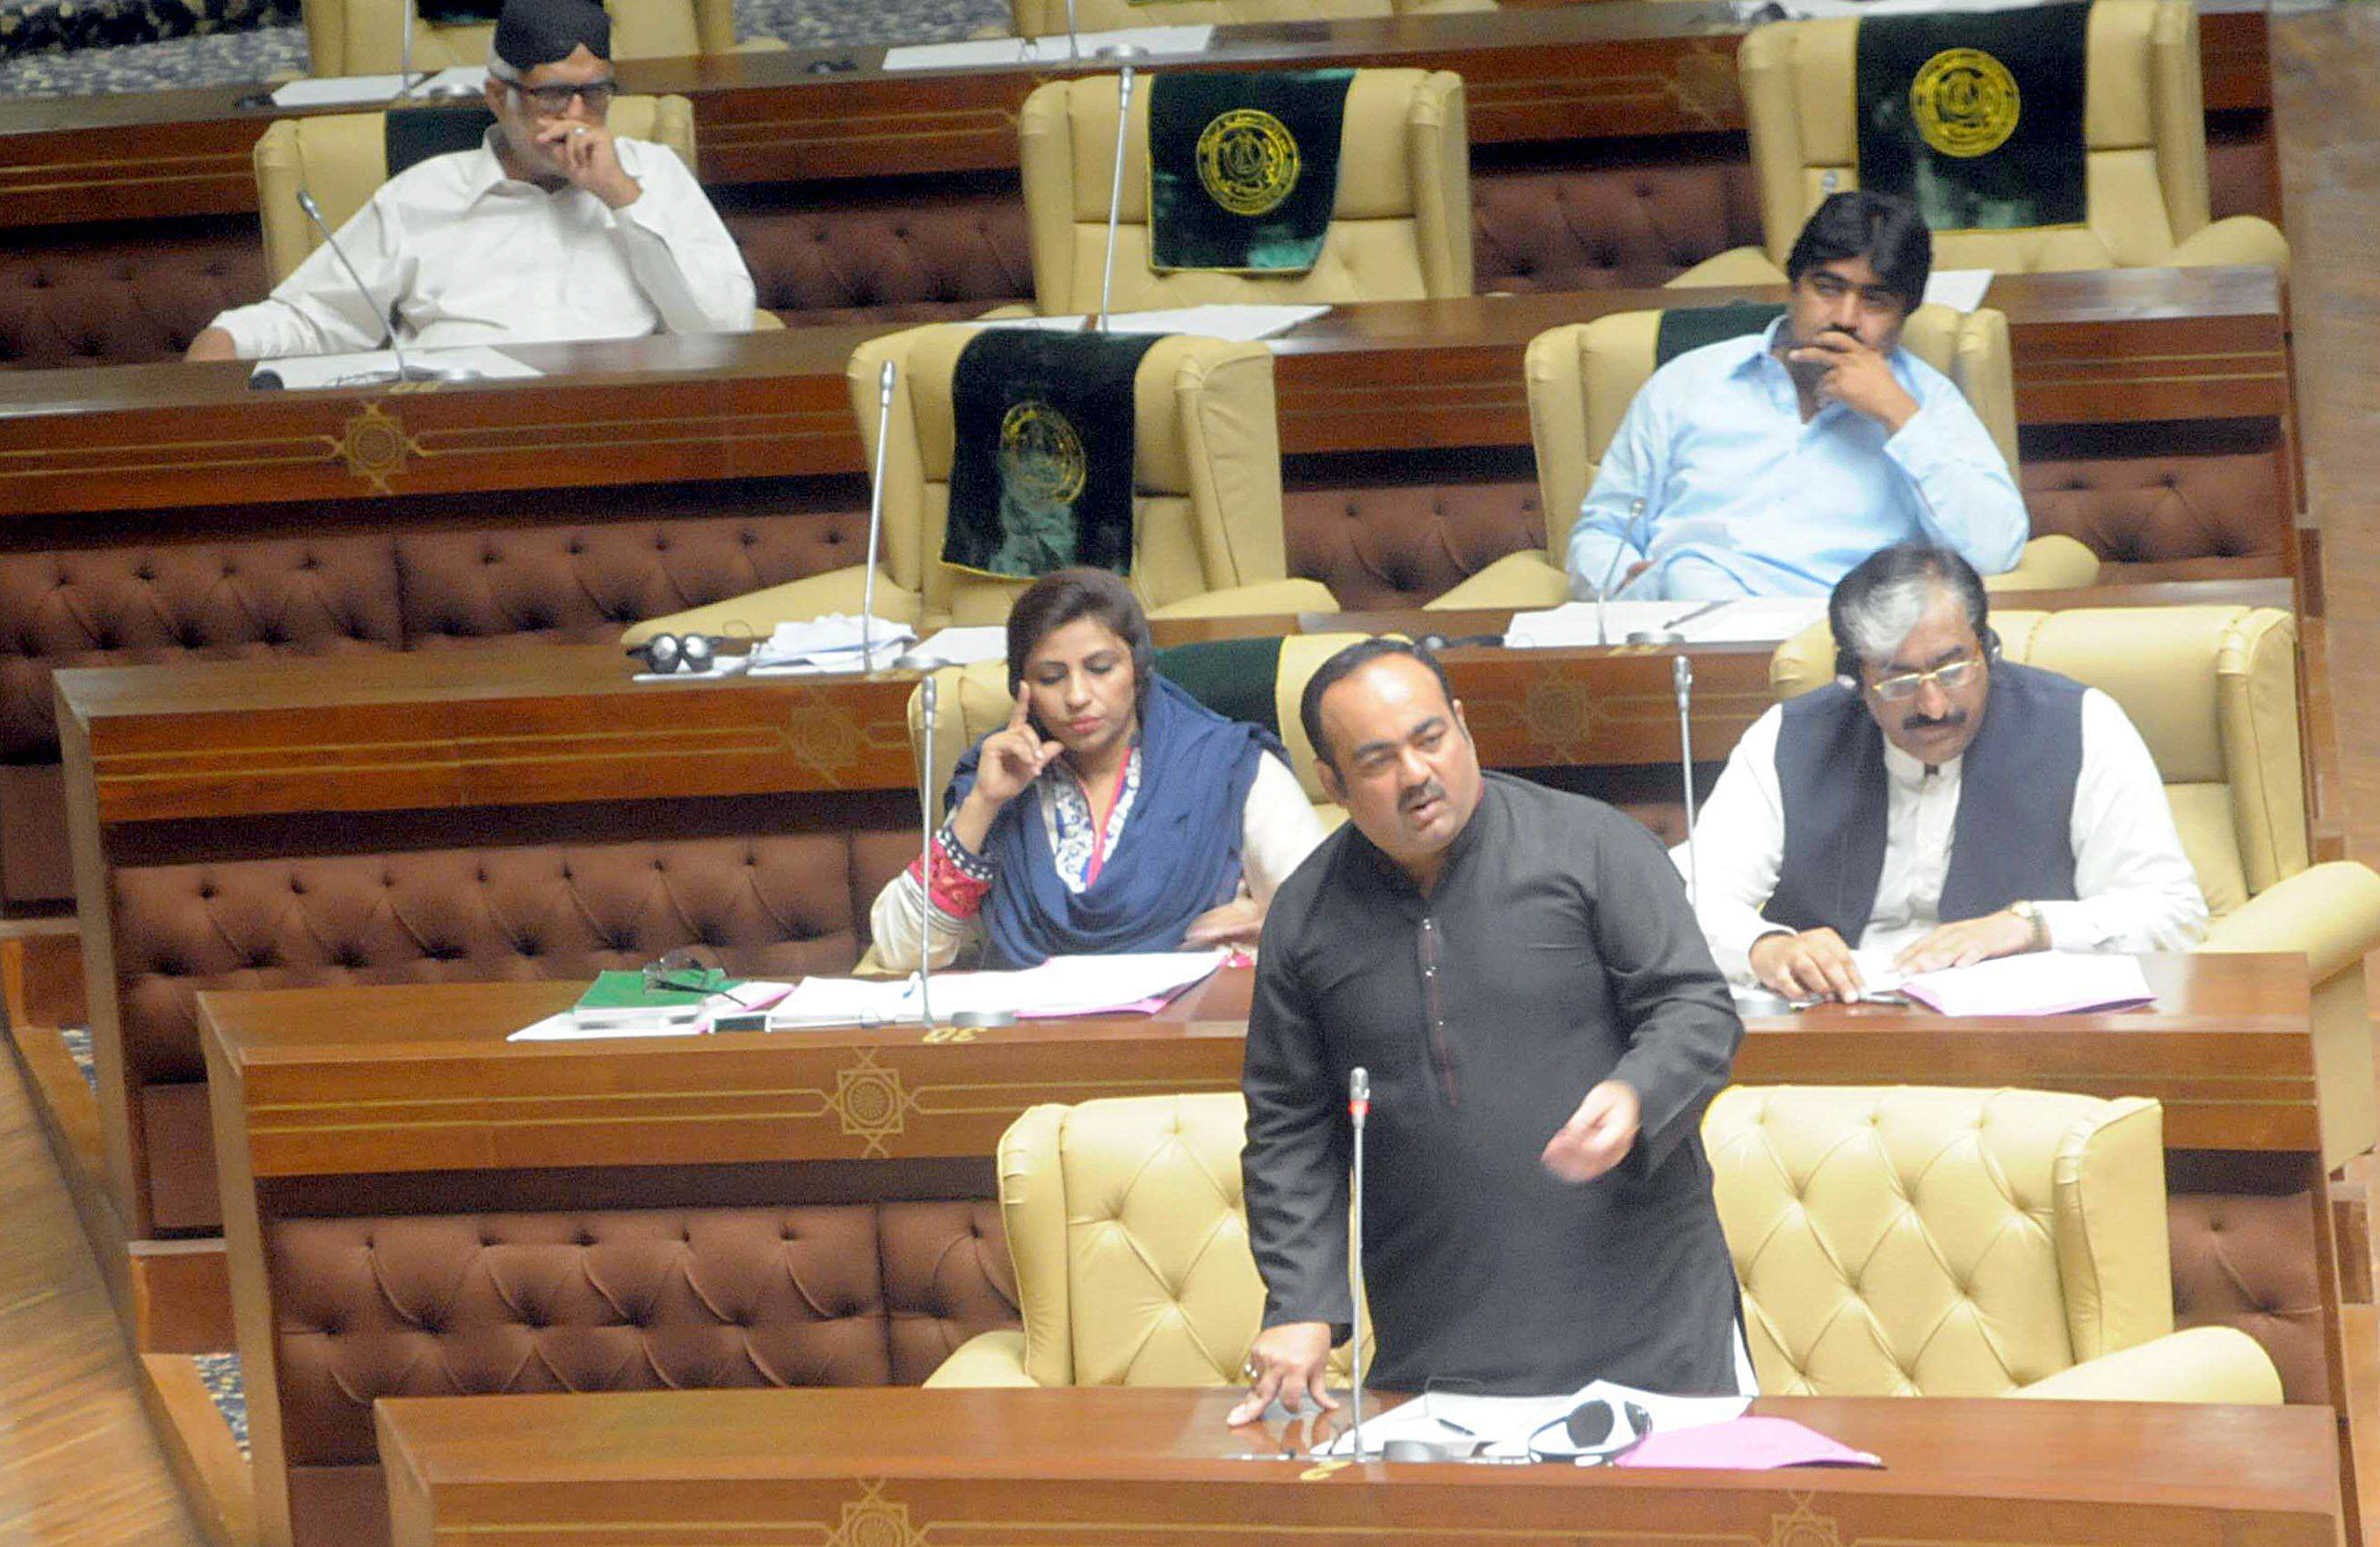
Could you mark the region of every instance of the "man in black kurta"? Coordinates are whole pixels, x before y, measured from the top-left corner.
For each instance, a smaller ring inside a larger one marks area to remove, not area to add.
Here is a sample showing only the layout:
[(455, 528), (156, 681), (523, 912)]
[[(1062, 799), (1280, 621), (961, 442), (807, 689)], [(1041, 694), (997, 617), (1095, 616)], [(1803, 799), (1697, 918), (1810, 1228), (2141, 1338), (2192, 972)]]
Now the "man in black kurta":
[(1670, 1394), (1739, 1391), (1736, 1285), (1714, 1206), (1698, 1119), (1726, 1078), (1742, 1029), (1670, 860), (1642, 825), (1597, 802), (1479, 770), (1472, 742), (1434, 661), (1395, 641), (1373, 640), (1318, 672), (1305, 715), (1326, 785), (1351, 818), (1277, 892), (1262, 936), (1243, 1079), (1249, 1113), (1243, 1174), (1253, 1249), (1269, 1294), (1242, 1413), (1321, 1393), (1323, 1359), (1351, 1322), (1347, 1266), (1350, 1069), (1370, 1072), (1364, 1270), (1376, 1332), (1378, 1384), (1404, 1391), (1452, 1378), (1500, 1395), (1564, 1393), (1599, 1377)]

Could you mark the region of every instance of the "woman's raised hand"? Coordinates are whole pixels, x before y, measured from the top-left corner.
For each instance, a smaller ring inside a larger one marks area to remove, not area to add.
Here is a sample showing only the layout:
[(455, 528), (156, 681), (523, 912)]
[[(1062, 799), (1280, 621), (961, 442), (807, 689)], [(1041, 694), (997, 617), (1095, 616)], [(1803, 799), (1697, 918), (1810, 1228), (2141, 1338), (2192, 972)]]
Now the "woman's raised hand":
[(985, 739), (979, 757), (975, 792), (995, 807), (1002, 807), (1031, 784), (1062, 749), (1058, 742), (1042, 738), (1030, 725), (1026, 699), (1020, 696), (1005, 727)]

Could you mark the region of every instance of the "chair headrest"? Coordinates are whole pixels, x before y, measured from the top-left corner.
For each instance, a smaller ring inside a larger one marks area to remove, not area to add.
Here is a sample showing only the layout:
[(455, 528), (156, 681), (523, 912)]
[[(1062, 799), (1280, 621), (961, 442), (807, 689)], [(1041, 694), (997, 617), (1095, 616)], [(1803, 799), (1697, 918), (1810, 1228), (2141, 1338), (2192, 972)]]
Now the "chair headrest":
[(430, 157), (477, 148), (495, 118), (481, 102), (460, 104), (414, 107), (390, 111), (384, 115), (384, 150), (387, 176), (392, 177)]

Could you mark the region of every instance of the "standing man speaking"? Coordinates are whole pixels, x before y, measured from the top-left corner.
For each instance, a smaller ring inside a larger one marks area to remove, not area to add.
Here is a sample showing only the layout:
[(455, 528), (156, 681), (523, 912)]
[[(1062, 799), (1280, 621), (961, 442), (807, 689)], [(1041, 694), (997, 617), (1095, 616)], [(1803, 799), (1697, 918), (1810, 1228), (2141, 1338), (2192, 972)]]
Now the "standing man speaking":
[(1347, 1266), (1350, 1069), (1366, 1066), (1372, 1085), (1364, 1271), (1378, 1343), (1375, 1379), (1396, 1390), (1451, 1380), (1489, 1394), (1566, 1393), (1597, 1377), (1670, 1394), (1751, 1391), (1737, 1326), (1739, 1299), (1697, 1129), (1703, 1107), (1726, 1080), (1742, 1029), (1670, 861), (1644, 827), (1603, 804), (1481, 770), (1463, 716), (1434, 658), (1402, 641), (1374, 639), (1337, 654), (1310, 679), (1301, 711), (1325, 787), (1351, 817), (1278, 891), (1263, 932), (1244, 1072), (1249, 1122), (1243, 1167), (1252, 1249), (1268, 1290), (1263, 1329), (1247, 1358), (1251, 1391), (1231, 1418), (1245, 1422), (1277, 1395), (1294, 1411), (1309, 1393), (1323, 1406), (1327, 1352), (1352, 1322)]

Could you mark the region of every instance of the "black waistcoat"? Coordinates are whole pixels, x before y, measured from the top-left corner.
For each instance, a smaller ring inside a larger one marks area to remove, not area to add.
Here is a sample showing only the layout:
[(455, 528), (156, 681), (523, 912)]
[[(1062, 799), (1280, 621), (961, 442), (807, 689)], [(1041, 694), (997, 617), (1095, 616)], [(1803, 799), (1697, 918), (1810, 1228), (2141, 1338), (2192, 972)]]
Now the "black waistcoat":
[[(1944, 923), (1982, 917), (2018, 900), (2070, 900), (2076, 896), (2070, 822), (2082, 759), (2082, 685), (2054, 673), (1995, 661), (1984, 725), (1961, 760), (1961, 791), (1938, 917)], [(1796, 931), (1828, 926), (1856, 946), (1871, 918), (1885, 856), (1888, 796), (1884, 737), (1855, 690), (1834, 683), (1784, 705), (1776, 758), (1784, 810), (1784, 850), (1778, 885), (1763, 915)]]

